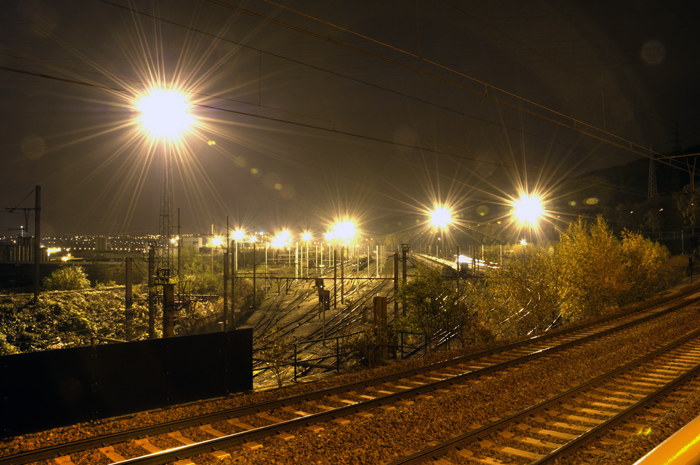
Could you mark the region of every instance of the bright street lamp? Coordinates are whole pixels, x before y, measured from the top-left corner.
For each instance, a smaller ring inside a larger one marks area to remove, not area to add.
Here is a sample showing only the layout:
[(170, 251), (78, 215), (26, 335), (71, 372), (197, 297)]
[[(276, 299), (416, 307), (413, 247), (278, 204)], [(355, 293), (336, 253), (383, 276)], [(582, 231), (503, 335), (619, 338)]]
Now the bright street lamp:
[(532, 196), (523, 195), (521, 198), (513, 203), (514, 210), (513, 212), (516, 218), (522, 225), (526, 224), (531, 227), (536, 226), (538, 219), (542, 216), (543, 210), (542, 204), (539, 198)]
[(342, 241), (348, 241), (353, 238), (356, 232), (354, 223), (346, 220), (346, 221), (339, 222), (334, 225), (332, 231), (332, 237), (338, 239)]
[(234, 240), (237, 241), (241, 241), (243, 240), (245, 236), (245, 232), (242, 230), (235, 230), (232, 234)]
[(186, 96), (176, 90), (159, 87), (154, 87), (147, 93), (140, 96), (135, 102), (136, 110), (140, 112), (138, 120), (143, 130), (150, 133), (151, 137), (161, 142), (153, 145), (160, 145), (163, 152), (163, 161), (164, 165), (160, 206), (159, 233), (162, 249), (161, 254), (160, 267), (170, 269), (172, 260), (172, 245), (170, 241), (173, 227), (173, 198), (172, 175), (170, 163), (169, 145), (177, 142), (182, 132), (186, 130), (193, 122), (193, 118), (190, 112), (190, 106), (186, 100)]
[[(430, 218), (431, 224), (435, 227), (440, 231), (444, 233), (444, 229), (452, 222), (452, 212), (448, 207), (444, 206), (436, 206), (434, 210), (430, 214)], [(440, 242), (438, 242), (437, 247), (438, 247), (436, 255), (439, 259), (439, 254)], [(438, 241), (442, 240), (438, 236)]]
[(430, 220), (432, 225), (438, 228), (444, 228), (452, 222), (452, 217), (450, 209), (444, 206), (437, 206), (430, 214)]
[(180, 133), (187, 129), (192, 122), (193, 118), (189, 111), (190, 106), (186, 101), (185, 96), (173, 90), (165, 89), (154, 89), (149, 93), (136, 102), (136, 107), (141, 113), (139, 120), (143, 127), (147, 129), (153, 136), (173, 139), (178, 137)]

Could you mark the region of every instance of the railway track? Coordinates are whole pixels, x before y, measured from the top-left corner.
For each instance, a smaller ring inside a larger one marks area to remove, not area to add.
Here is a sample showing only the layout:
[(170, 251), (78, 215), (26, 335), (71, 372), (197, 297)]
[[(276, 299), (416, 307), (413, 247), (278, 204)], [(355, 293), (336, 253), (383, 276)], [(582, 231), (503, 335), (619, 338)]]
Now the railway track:
[(662, 402), (666, 396), (677, 402), (682, 396), (684, 389), (692, 392), (700, 386), (700, 330), (696, 330), (686, 336), (621, 367), (563, 393), (472, 431), (394, 461), (390, 465), (420, 464), (438, 460), (443, 465), (454, 463), (470, 463), (553, 464), (587, 446), (602, 436), (606, 436), (590, 453), (599, 455), (601, 446), (618, 444), (620, 437), (638, 434), (647, 434), (646, 423), (670, 408), (674, 403)]
[(661, 317), (699, 300), (688, 296), (695, 290), (675, 298), (681, 303), (663, 305), (601, 321), (594, 325), (584, 325), (483, 352), (461, 357), (431, 365), (332, 388), (195, 417), (54, 446), (0, 458), (0, 464), (23, 464), (56, 457), (64, 457), (60, 463), (74, 463), (65, 457), (71, 454), (79, 454), (83, 463), (91, 454), (117, 462), (130, 463), (191, 463), (182, 458), (200, 454), (213, 454), (220, 457), (231, 452), (223, 452), (232, 448), (243, 450), (261, 447), (260, 440), (284, 441), (293, 437), (294, 431), (323, 428), (336, 423), (348, 423), (356, 415), (371, 415), (374, 409), (390, 409), (400, 405), (405, 406), (434, 394), (440, 390), (476, 382), (504, 371), (590, 343), (594, 340), (622, 332), (653, 319)]

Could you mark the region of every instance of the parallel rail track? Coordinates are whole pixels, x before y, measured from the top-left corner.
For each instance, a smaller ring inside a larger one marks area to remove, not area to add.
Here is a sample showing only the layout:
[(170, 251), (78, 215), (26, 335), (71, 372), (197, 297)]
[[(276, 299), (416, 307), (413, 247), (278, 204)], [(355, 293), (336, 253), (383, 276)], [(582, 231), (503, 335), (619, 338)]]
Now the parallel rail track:
[[(483, 463), (527, 463), (533, 465), (552, 464), (586, 446), (599, 437), (610, 432), (624, 422), (655, 405), (659, 400), (675, 391), (685, 384), (694, 381), (697, 389), (697, 377), (700, 373), (700, 329), (684, 337), (608, 373), (518, 412), (449, 440), (394, 461), (389, 465), (403, 465), (427, 463), (452, 453), (445, 463), (476, 461)], [(639, 423), (630, 425), (628, 431), (644, 427)], [(608, 444), (615, 444), (616, 440), (608, 440)]]
[[(343, 417), (402, 401), (453, 385), (463, 383), (577, 346), (632, 327), (669, 313), (696, 302), (700, 299), (687, 297), (699, 289), (695, 288), (673, 299), (682, 301), (672, 306), (666, 301), (660, 306), (608, 318), (591, 325), (582, 325), (486, 351), (411, 370), (304, 394), (215, 413), (106, 435), (8, 456), (0, 457), (0, 464), (23, 464), (93, 449), (104, 449), (113, 445), (139, 439), (143, 447), (144, 438), (165, 434), (183, 445), (169, 449), (152, 453), (122, 461), (124, 463), (161, 463), (174, 462), (182, 458), (205, 453), (223, 454), (217, 450), (237, 445), (248, 447), (260, 438), (283, 434), (294, 429), (307, 427), (329, 421), (346, 421)], [(173, 431), (195, 430), (209, 439), (184, 439), (184, 435)], [(243, 423), (242, 419), (254, 418), (259, 427)], [(229, 432), (222, 432), (211, 425), (223, 425)], [(315, 413), (307, 413), (303, 410), (321, 410)]]

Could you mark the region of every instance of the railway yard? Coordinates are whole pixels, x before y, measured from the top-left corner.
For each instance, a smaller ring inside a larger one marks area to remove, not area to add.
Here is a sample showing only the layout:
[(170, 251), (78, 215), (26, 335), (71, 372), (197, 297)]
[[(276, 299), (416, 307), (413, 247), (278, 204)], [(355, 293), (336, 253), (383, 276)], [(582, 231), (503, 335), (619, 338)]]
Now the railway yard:
[[(179, 465), (221, 463), (294, 463), (389, 464), (422, 463), (453, 464), (488, 463), (631, 464), (700, 413), (700, 380), (695, 373), (700, 365), (700, 289), (696, 286), (683, 288), (610, 316), (534, 338), (456, 350), (440, 350), (421, 358), (390, 362), (374, 370), (347, 370), (336, 376), (327, 375), (279, 389), (258, 389), (251, 392), (6, 439), (1, 445), (0, 464), (38, 463), (43, 464), (175, 463)], [(335, 312), (339, 322), (353, 313)]]

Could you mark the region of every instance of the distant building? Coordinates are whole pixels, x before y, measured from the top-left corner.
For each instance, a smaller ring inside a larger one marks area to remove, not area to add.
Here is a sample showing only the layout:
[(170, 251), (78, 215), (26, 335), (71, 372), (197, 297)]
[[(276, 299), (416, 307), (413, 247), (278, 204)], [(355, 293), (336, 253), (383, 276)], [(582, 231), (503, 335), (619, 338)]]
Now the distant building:
[(95, 241), (96, 250), (99, 251), (105, 251), (109, 250), (110, 242), (108, 237), (104, 236), (96, 236)]
[(203, 245), (203, 241), (202, 237), (182, 237), (182, 242), (183, 248), (192, 246), (196, 248), (196, 250), (199, 250)]

